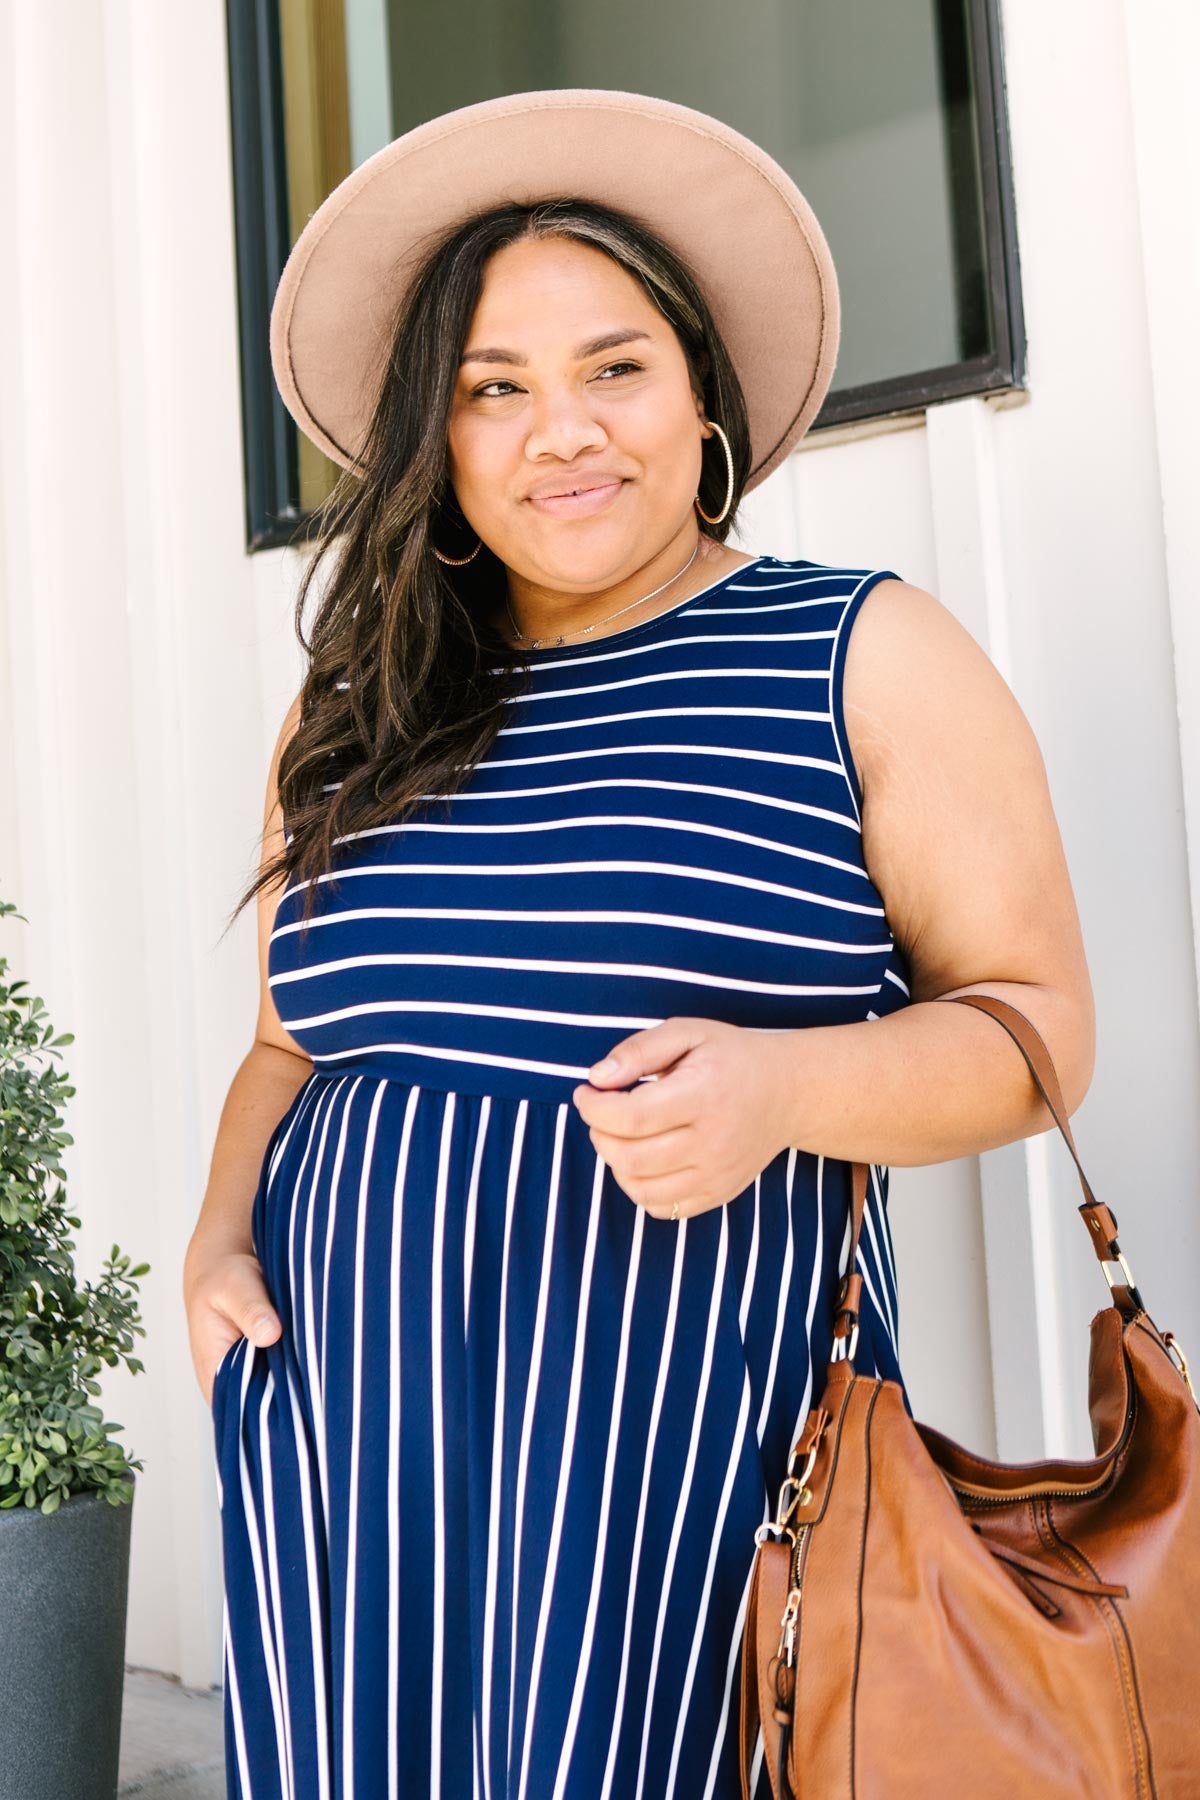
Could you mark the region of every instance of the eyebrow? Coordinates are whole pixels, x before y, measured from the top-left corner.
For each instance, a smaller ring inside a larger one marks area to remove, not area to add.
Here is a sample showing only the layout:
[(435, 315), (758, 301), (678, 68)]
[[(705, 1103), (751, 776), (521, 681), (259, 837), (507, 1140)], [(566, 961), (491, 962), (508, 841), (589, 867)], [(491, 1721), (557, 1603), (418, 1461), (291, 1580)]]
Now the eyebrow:
[[(618, 328), (576, 346), (574, 353), (575, 360), (582, 360), (606, 350), (640, 339), (649, 340), (650, 334), (644, 330), (633, 328)], [(503, 363), (518, 366), (526, 366), (527, 359), (512, 350), (494, 346), (473, 348), (464, 352), (460, 360), (460, 366), (469, 362)]]

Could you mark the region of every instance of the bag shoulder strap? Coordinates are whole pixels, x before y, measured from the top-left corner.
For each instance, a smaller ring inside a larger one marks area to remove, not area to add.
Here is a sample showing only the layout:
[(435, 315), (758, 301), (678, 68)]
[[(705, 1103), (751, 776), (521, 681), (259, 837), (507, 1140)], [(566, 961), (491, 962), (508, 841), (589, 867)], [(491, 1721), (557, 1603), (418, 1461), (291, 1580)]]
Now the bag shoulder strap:
[[(967, 1004), (994, 1017), (1017, 1043), (1043, 1099), (1067, 1145), (1076, 1166), (1085, 1200), (1079, 1207), (1097, 1257), (1101, 1263), (1116, 1306), (1127, 1316), (1145, 1309), (1117, 1240), (1118, 1221), (1109, 1208), (1096, 1200), (1078, 1156), (1059, 1079), (1047, 1046), (1032, 1022), (1011, 1003), (992, 995), (972, 993), (937, 997), (948, 1002)], [(840, 1340), (850, 1338), (849, 1357), (853, 1358), (862, 1285), (856, 1262), (869, 1176), (868, 1165), (856, 1161), (852, 1166), (852, 1233), (846, 1275), (840, 1283), (834, 1326), (835, 1347)], [(1115, 1281), (1109, 1267), (1119, 1268), (1123, 1279)]]

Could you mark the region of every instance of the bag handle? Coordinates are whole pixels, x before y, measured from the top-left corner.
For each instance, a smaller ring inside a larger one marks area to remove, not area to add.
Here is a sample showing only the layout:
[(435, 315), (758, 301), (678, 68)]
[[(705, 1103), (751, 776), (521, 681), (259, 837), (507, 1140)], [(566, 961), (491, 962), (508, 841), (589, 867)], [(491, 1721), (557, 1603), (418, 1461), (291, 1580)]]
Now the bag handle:
[[(1118, 1220), (1108, 1207), (1096, 1201), (1077, 1153), (1059, 1080), (1046, 1044), (1032, 1022), (1011, 1003), (992, 995), (973, 993), (937, 997), (948, 1002), (971, 1005), (995, 1018), (1018, 1044), (1033, 1078), (1076, 1164), (1085, 1201), (1078, 1207), (1109, 1286), (1114, 1306), (1127, 1318), (1146, 1310), (1117, 1240)], [(834, 1357), (838, 1355), (838, 1345), (847, 1340), (846, 1359), (852, 1362), (857, 1343), (862, 1277), (855, 1268), (870, 1169), (865, 1163), (852, 1164), (852, 1232), (847, 1274), (839, 1285), (834, 1325)], [(1112, 1269), (1120, 1269), (1123, 1280), (1115, 1279)]]

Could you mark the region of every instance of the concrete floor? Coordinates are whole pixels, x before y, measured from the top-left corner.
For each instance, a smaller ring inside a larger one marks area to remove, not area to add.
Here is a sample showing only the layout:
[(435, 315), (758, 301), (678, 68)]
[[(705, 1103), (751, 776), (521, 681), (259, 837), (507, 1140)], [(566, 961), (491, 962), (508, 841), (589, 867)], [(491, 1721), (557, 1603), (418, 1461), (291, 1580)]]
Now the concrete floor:
[(220, 1688), (202, 1690), (187, 1688), (172, 1677), (126, 1665), (120, 1751), (119, 1796), (148, 1800), (221, 1800), (225, 1800), (223, 1692)]

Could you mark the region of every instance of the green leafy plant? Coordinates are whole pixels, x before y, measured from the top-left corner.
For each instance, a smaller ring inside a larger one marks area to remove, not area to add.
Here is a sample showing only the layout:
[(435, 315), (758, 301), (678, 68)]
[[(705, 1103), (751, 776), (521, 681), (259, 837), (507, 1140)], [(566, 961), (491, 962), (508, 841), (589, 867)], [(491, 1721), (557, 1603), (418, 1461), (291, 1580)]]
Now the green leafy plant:
[[(134, 1334), (145, 1336), (135, 1295), (148, 1263), (132, 1268), (115, 1244), (98, 1285), (77, 1283), (69, 1228), (79, 1229), (81, 1220), (67, 1213), (60, 1151), (75, 1140), (63, 1128), (62, 1103), (77, 1091), (49, 1060), (74, 1040), (71, 1032), (52, 1038), (41, 998), (24, 992), (26, 982), (8, 980), (8, 960), (0, 956), (0, 1509), (22, 1505), (51, 1514), (73, 1494), (95, 1490), (114, 1506), (132, 1501), (131, 1469), (141, 1469), (108, 1434), (122, 1428), (106, 1419), (90, 1397), (102, 1392), (96, 1377), (102, 1363), (141, 1372), (145, 1365), (131, 1353)], [(0, 916), (17, 913), (13, 903), (0, 900)]]

